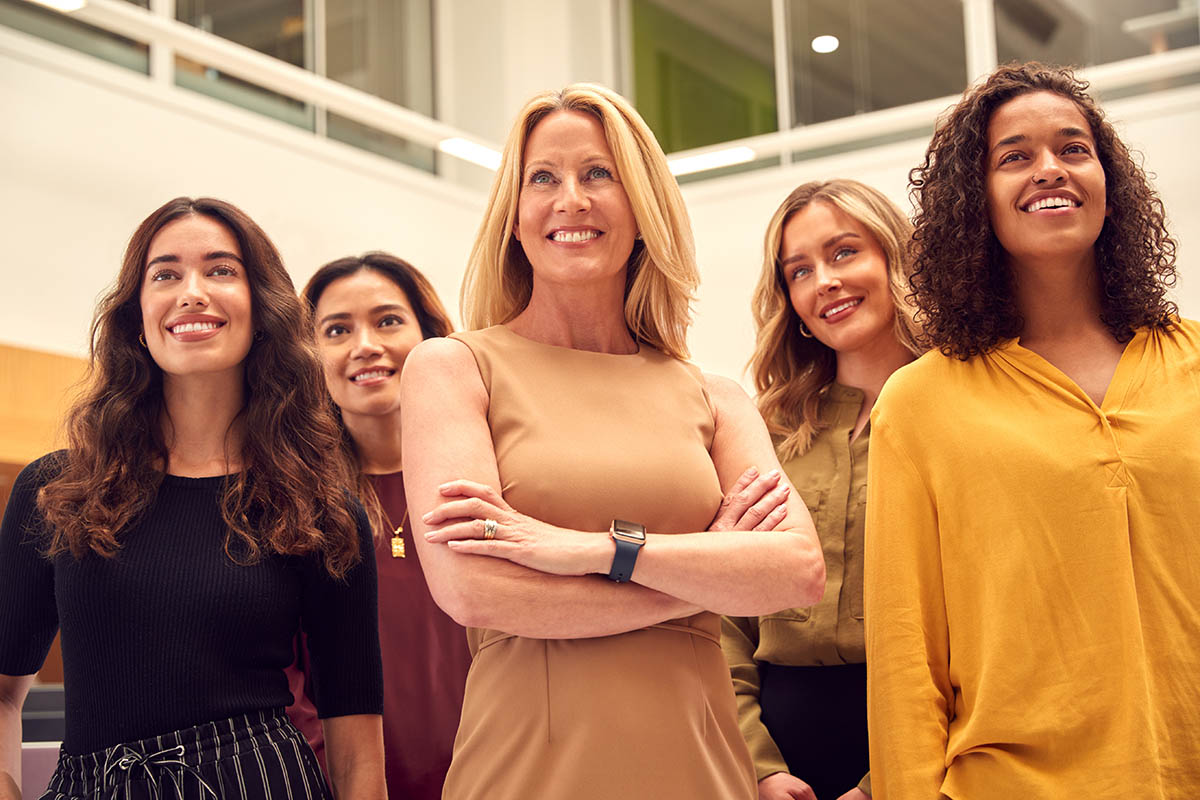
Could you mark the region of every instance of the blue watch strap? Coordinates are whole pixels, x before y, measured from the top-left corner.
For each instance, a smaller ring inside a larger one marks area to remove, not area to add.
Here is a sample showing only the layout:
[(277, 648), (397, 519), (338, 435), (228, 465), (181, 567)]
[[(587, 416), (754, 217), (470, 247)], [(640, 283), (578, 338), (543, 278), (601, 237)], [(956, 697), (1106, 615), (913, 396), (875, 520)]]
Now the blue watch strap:
[(609, 533), (615, 544), (615, 552), (608, 578), (616, 582), (628, 582), (631, 578), (639, 552), (645, 541), (645, 529), (642, 525), (621, 520), (614, 520)]

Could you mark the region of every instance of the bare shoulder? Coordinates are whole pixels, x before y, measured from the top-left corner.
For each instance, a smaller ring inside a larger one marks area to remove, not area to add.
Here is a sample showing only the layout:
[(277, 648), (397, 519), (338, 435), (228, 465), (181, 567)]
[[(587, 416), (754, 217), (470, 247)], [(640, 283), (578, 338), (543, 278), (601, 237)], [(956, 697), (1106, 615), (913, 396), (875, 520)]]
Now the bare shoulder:
[(730, 378), (709, 373), (703, 373), (704, 386), (713, 407), (714, 413), (718, 420), (722, 417), (742, 417), (746, 415), (757, 416), (757, 411), (751, 399), (742, 386)]
[(486, 391), (472, 351), (463, 342), (450, 338), (432, 338), (420, 342), (405, 358), (401, 383), (411, 391), (418, 387), (435, 390), (438, 395), (445, 399), (486, 397)]
[(441, 384), (469, 379), (472, 374), (477, 382), (479, 378), (479, 372), (473, 353), (466, 344), (456, 339), (439, 337), (423, 340), (409, 353), (404, 363), (403, 376), (404, 380), (429, 379)]

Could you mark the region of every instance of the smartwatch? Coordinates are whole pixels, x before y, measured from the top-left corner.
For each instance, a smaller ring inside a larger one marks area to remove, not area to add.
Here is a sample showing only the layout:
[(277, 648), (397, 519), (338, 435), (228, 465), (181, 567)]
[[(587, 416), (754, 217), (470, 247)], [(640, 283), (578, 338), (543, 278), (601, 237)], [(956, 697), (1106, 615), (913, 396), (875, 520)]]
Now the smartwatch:
[(623, 520), (614, 519), (610, 528), (610, 536), (615, 544), (615, 552), (608, 578), (616, 582), (628, 582), (631, 578), (638, 554), (646, 539), (646, 530), (644, 525)]

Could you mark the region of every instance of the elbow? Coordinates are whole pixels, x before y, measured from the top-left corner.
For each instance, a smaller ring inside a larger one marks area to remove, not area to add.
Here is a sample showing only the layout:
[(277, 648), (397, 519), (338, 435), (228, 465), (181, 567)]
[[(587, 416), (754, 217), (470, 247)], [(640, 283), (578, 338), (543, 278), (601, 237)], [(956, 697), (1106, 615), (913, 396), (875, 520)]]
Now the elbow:
[(494, 603), (489, 602), (490, 592), (485, 589), (476, 578), (471, 569), (457, 570), (452, 580), (429, 584), (431, 593), (438, 606), (459, 625), (470, 628), (487, 628), (496, 627), (496, 618)]
[(798, 599), (794, 604), (797, 608), (815, 605), (821, 600), (825, 589), (826, 577), (825, 560), (816, 534), (806, 534), (804, 547), (800, 548), (801, 562), (798, 568), (793, 571), (794, 581), (793, 589)]
[(430, 589), (434, 600), (441, 609), (458, 624), (464, 627), (487, 627), (483, 624), (481, 604), (477, 600), (477, 594), (465, 589), (457, 581), (454, 585), (435, 587), (431, 582)]

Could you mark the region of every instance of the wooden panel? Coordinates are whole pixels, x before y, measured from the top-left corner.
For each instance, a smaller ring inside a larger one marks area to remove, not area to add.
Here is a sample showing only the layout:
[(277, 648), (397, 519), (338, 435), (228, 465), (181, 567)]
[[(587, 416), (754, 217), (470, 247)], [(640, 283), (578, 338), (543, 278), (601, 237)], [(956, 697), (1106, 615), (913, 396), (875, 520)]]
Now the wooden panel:
[[(76, 392), (85, 371), (86, 363), (83, 359), (0, 344), (0, 386), (5, 387), (0, 394), (0, 513), (6, 504), (15, 477), (25, 464), (48, 452), (64, 445), (61, 429), (62, 418)], [(38, 683), (61, 683), (63, 679), (60, 647), (57, 637), (38, 676)]]
[(86, 363), (83, 359), (0, 344), (0, 386), (5, 387), (0, 394), (0, 462), (25, 464), (49, 451), (64, 446), (61, 434), (61, 420), (85, 371)]

